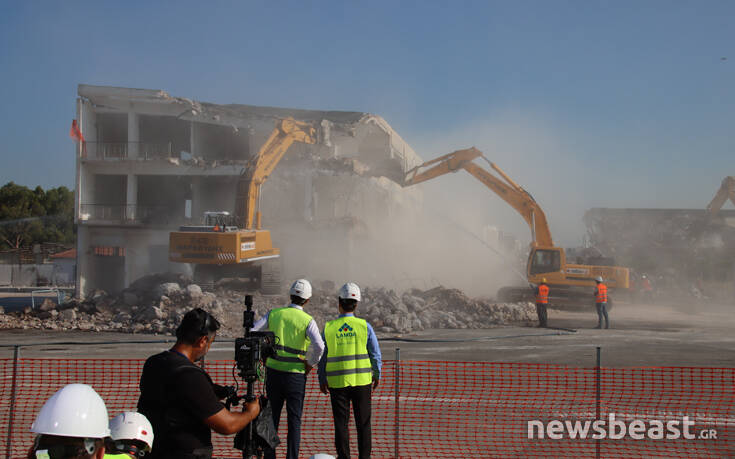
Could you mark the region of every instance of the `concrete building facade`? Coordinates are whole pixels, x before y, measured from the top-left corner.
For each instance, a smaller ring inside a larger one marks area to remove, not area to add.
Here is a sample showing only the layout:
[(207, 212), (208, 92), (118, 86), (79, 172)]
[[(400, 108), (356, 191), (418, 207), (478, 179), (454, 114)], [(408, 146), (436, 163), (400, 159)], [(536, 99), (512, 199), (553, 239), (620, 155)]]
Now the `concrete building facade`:
[(165, 91), (84, 85), (78, 85), (77, 121), (85, 142), (77, 144), (76, 155), (75, 219), (78, 225), (76, 282), (80, 297), (97, 288), (117, 293), (145, 274), (169, 271), (189, 271), (192, 267), (168, 262), (168, 234), (183, 224), (198, 224), (204, 212), (219, 210), (234, 211), (237, 181), (247, 160), (258, 151), (280, 118), (290, 117), (311, 123), (317, 130), (318, 142), (314, 145), (294, 144), (262, 189), (263, 228), (270, 229), (275, 245), (281, 248), (286, 278), (313, 272), (328, 278), (333, 273), (349, 273), (359, 265), (351, 253), (354, 241), (388, 223), (393, 216), (414, 211), (421, 202), (420, 190), (399, 187), (404, 172), (422, 160), (381, 117), (365, 113), (303, 110), (242, 105), (216, 105), (168, 95)]

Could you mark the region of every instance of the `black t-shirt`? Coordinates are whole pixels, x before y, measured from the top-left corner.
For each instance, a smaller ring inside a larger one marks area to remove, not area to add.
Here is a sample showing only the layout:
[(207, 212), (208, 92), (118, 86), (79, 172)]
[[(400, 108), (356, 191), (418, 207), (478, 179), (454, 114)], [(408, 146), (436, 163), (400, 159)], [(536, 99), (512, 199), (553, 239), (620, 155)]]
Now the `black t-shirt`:
[(166, 351), (150, 357), (146, 360), (140, 380), (140, 396), (137, 409), (151, 421), (154, 434), (154, 443), (151, 457), (156, 458), (164, 454), (168, 456), (175, 452), (188, 453), (198, 449), (212, 447), (210, 427), (203, 423), (205, 419), (217, 413), (224, 407), (217, 395), (221, 388), (214, 384), (206, 372), (187, 358), (175, 352)]

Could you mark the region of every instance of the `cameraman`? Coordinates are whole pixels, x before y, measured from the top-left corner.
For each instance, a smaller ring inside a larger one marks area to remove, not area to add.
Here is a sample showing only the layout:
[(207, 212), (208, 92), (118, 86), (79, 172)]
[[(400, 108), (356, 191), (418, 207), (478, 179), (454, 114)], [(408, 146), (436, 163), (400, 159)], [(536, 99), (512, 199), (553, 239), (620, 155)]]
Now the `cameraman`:
[(154, 444), (151, 459), (208, 459), (212, 457), (211, 429), (221, 434), (228, 435), (237, 433), (258, 416), (260, 409), (258, 401), (246, 404), (242, 412), (229, 412), (220, 401), (227, 396), (227, 388), (213, 383), (208, 374), (194, 362), (200, 361), (208, 351), (220, 326), (216, 319), (201, 308), (196, 308), (185, 315), (176, 331), (177, 342), (172, 349), (149, 357), (145, 363), (140, 382), (141, 395), (138, 404), (138, 410), (150, 420), (155, 434)]
[[(287, 442), (287, 459), (298, 459), (300, 446), (301, 422), (305, 393), (306, 377), (311, 370), (320, 360), (325, 346), (316, 323), (303, 309), (312, 295), (312, 287), (307, 279), (298, 279), (291, 285), (290, 292), (291, 305), (273, 309), (264, 317), (254, 324), (252, 330), (256, 331), (267, 328), (276, 335), (276, 355), (267, 359), (266, 391), (272, 407), (274, 425), (277, 431), (284, 402), (286, 402), (288, 431)], [(275, 458), (275, 451), (268, 449), (265, 458)]]

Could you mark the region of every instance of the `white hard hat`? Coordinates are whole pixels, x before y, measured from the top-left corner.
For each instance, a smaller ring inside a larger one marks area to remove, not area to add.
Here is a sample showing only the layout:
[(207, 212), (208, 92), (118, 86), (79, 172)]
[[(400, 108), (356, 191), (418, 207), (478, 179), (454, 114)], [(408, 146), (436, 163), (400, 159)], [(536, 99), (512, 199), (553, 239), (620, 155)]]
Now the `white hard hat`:
[(307, 299), (311, 298), (312, 294), (312, 287), (309, 281), (305, 279), (297, 279), (292, 285), (289, 292), (290, 295), (294, 295), (303, 299)]
[(147, 445), (147, 451), (152, 450), (154, 435), (152, 426), (148, 419), (143, 414), (136, 412), (124, 412), (109, 421), (110, 436), (113, 441), (134, 440), (139, 440), (143, 442)]
[(57, 391), (53, 396), (46, 401), (31, 427), (30, 431), (39, 434), (83, 438), (101, 439), (110, 436), (108, 413), (104, 402), (91, 386), (84, 384), (70, 384)]
[(309, 459), (336, 459), (334, 456), (327, 454), (322, 453), (318, 453), (309, 457)]
[(341, 287), (339, 291), (339, 298), (344, 299), (353, 299), (361, 302), (361, 294), (359, 286), (356, 284), (351, 282), (347, 282)]
[(598, 282), (603, 282), (603, 278), (600, 276), (598, 276), (594, 279)]

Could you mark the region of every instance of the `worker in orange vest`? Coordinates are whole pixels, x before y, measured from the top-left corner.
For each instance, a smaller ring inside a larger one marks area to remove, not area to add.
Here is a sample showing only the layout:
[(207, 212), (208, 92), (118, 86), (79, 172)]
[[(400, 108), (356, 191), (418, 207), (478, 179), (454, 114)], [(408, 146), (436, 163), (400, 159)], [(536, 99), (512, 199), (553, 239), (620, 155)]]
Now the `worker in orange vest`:
[(607, 309), (608, 297), (608, 293), (607, 286), (603, 282), (602, 276), (598, 276), (595, 280), (597, 285), (594, 292), (597, 312), (598, 316), (598, 324), (596, 329), (601, 329), (603, 317), (605, 321), (605, 328), (609, 329), (609, 321)]
[(542, 278), (541, 284), (536, 287), (535, 290), (536, 306), (539, 323), (538, 327), (543, 328), (547, 327), (547, 307), (549, 295), (549, 289), (546, 278)]

